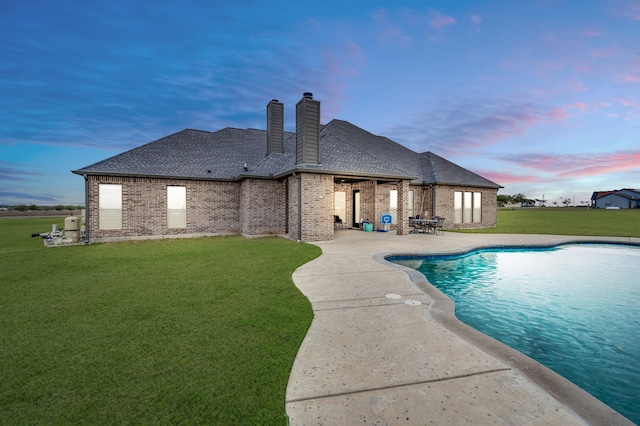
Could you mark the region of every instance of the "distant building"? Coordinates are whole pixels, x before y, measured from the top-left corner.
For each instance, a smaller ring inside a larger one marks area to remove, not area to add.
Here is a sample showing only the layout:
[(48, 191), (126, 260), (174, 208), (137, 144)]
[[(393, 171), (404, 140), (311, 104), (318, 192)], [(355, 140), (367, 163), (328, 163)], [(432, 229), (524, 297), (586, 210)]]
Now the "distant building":
[(640, 208), (640, 190), (626, 188), (619, 190), (593, 192), (591, 199), (591, 206), (595, 208), (601, 208), (616, 207), (622, 209), (627, 209)]

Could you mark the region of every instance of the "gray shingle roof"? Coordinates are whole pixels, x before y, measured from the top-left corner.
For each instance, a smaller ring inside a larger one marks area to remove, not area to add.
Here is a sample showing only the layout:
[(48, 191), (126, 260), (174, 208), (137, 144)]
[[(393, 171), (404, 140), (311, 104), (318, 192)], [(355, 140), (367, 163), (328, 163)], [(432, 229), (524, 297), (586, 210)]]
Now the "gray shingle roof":
[(427, 183), (500, 188), (497, 184), (450, 162), (430, 152), (419, 154), (385, 137), (374, 135), (346, 121), (333, 120), (321, 128), (320, 165), (295, 164), (295, 133), (285, 132), (285, 153), (267, 155), (266, 130), (227, 128), (214, 132), (186, 129), (72, 172), (81, 175), (113, 175), (224, 180), (237, 180), (249, 177), (281, 177), (296, 171), (311, 171), (352, 176), (412, 179), (414, 183)]
[(420, 153), (424, 169), (427, 174), (425, 177), (425, 183), (435, 183), (443, 185), (457, 185), (466, 186), (491, 187), (499, 188), (501, 186), (485, 178), (451, 162), (431, 152)]

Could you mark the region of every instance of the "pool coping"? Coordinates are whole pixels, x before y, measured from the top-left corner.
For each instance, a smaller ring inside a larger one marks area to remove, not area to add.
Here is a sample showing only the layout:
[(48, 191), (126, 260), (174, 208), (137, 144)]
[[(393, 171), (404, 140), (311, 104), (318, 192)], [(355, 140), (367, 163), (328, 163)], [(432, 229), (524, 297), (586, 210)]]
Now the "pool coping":
[(640, 243), (631, 242), (627, 243), (619, 240), (595, 239), (569, 239), (556, 243), (501, 244), (481, 244), (462, 247), (451, 250), (426, 254), (408, 253), (380, 253), (373, 256), (374, 260), (382, 264), (389, 265), (406, 273), (415, 286), (425, 293), (431, 300), (428, 311), (432, 319), (449, 331), (491, 356), (504, 363), (546, 391), (569, 410), (578, 418), (589, 424), (598, 425), (636, 425), (623, 415), (564, 377), (519, 351), (489, 336), (459, 320), (455, 314), (455, 306), (452, 300), (429, 282), (425, 275), (414, 269), (386, 260), (393, 256), (408, 256), (419, 257), (432, 256), (463, 255), (484, 249), (515, 248), (550, 248), (573, 244), (603, 244), (626, 245), (638, 247)]

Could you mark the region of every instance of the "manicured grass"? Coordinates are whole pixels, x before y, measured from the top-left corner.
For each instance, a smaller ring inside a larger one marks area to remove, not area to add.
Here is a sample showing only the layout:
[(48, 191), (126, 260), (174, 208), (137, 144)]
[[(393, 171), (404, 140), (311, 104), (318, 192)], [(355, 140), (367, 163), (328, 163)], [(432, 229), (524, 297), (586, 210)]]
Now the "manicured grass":
[(29, 237), (32, 232), (49, 232), (52, 222), (62, 226), (64, 219), (0, 219), (0, 424), (284, 424), (285, 389), (293, 360), (313, 317), (310, 305), (290, 279), (294, 269), (321, 254), (319, 247), (278, 238), (250, 239), (231, 237), (149, 241), (52, 248), (45, 248), (40, 239)]
[(537, 234), (572, 235), (595, 236), (640, 237), (640, 209), (626, 210), (616, 210), (573, 208), (525, 208), (510, 210), (498, 210), (498, 228), (471, 230), (463, 231), (480, 233)]

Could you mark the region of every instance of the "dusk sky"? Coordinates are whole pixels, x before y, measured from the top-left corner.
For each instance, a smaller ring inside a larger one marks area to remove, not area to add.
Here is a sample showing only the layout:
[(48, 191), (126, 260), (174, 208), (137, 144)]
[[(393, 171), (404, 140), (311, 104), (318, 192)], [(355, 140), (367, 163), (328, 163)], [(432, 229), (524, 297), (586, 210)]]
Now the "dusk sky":
[(307, 90), (321, 103), (323, 124), (337, 118), (392, 139), (417, 152), (431, 151), (504, 186), (498, 194), (518, 194), (559, 202), (559, 197), (575, 197), (576, 204), (589, 199), (593, 191), (640, 187), (640, 0), (552, 0), (368, 1), (326, 0), (321, 2), (185, 0), (148, 1), (126, 0), (0, 0), (0, 204), (84, 204), (84, 179), (70, 172), (186, 128), (214, 131), (226, 127), (266, 129), (266, 104), (275, 97), (285, 104), (285, 129), (294, 131), (294, 105)]

